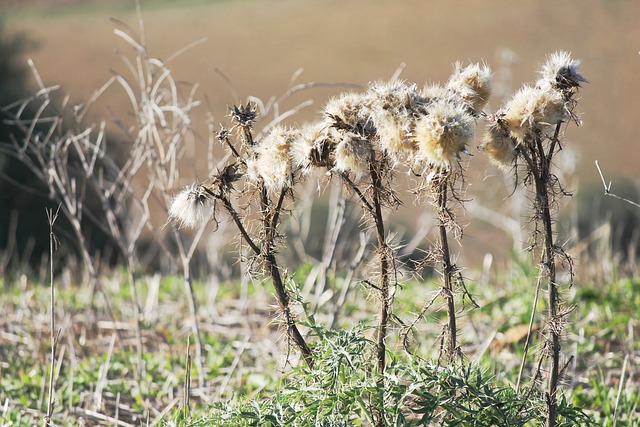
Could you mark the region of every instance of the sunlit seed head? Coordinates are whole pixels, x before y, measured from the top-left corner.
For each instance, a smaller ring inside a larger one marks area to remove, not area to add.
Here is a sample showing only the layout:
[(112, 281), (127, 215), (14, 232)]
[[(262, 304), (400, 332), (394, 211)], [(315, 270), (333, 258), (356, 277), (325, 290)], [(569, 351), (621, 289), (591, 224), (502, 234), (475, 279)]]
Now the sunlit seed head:
[(534, 134), (547, 131), (552, 126), (559, 124), (564, 120), (565, 114), (564, 101), (560, 92), (549, 88), (533, 87), (524, 85), (505, 106), (503, 119), (509, 129), (511, 136), (521, 143), (531, 138)]
[(369, 107), (370, 103), (366, 93), (343, 93), (337, 97), (333, 98), (325, 105), (324, 112), (325, 117), (330, 120), (332, 126), (343, 129), (352, 130), (363, 126), (370, 115)]
[(436, 84), (427, 84), (418, 92), (413, 109), (414, 115), (418, 116), (426, 114), (426, 110), (428, 106), (436, 102), (442, 101), (450, 98), (451, 92), (443, 86)]
[(359, 135), (351, 132), (346, 132), (336, 147), (335, 158), (335, 164), (334, 169), (340, 172), (352, 173), (357, 177), (361, 177), (369, 172), (369, 165), (374, 155), (373, 147), (370, 142)]
[(417, 95), (416, 85), (407, 85), (403, 80), (392, 80), (390, 81), (376, 81), (370, 85), (369, 92), (372, 99), (374, 109), (391, 111), (393, 113), (407, 110), (411, 110), (412, 106)]
[(286, 128), (282, 126), (276, 126), (260, 141), (254, 150), (255, 157), (247, 162), (247, 174), (250, 180), (257, 182), (261, 179), (268, 191), (279, 191), (292, 185), (292, 168), (290, 154), (289, 152), (292, 141), (299, 138), (299, 130)]
[(370, 120), (374, 127), (381, 148), (394, 159), (398, 160), (412, 154), (415, 150), (415, 145), (409, 138), (409, 134), (413, 126), (414, 120), (414, 107), (420, 98), (415, 85), (408, 85), (399, 79), (386, 82), (379, 81), (371, 84), (369, 91), (372, 101)]
[(290, 154), (293, 170), (299, 170), (304, 174), (308, 173), (310, 167), (314, 165), (314, 148), (326, 139), (325, 135), (326, 131), (325, 125), (321, 122), (317, 122), (306, 124), (301, 128), (297, 138), (293, 140), (290, 146)]
[(580, 60), (571, 59), (570, 52), (558, 51), (548, 56), (546, 61), (539, 72), (540, 78), (536, 84), (542, 88), (550, 88), (559, 90), (566, 94), (571, 93), (583, 83), (588, 81), (580, 74)]
[(472, 64), (464, 68), (461, 63), (457, 62), (454, 67), (454, 71), (447, 83), (446, 88), (462, 99), (475, 114), (478, 115), (486, 105), (492, 92), (492, 74), (490, 69), (487, 65)]
[(438, 168), (457, 169), (459, 165), (459, 157), (472, 137), (474, 120), (463, 105), (443, 100), (434, 102), (427, 107), (426, 114), (417, 119), (413, 135), (418, 147), (418, 158)]
[(208, 195), (204, 192), (200, 186), (193, 185), (186, 188), (175, 196), (169, 208), (169, 218), (178, 222), (180, 227), (195, 228), (199, 227), (210, 220), (213, 214), (213, 204)]
[(479, 149), (483, 151), (493, 163), (504, 169), (512, 165), (515, 159), (515, 145), (514, 140), (510, 137), (509, 133), (498, 124), (494, 122), (489, 125), (480, 145)]
[(373, 112), (372, 119), (376, 129), (380, 147), (394, 159), (398, 160), (413, 154), (415, 150), (415, 144), (409, 137), (415, 121), (413, 116), (410, 111), (405, 110), (394, 114), (391, 111), (378, 109)]
[(449, 96), (449, 91), (444, 87), (438, 84), (428, 84), (420, 91), (419, 95), (423, 100), (425, 104), (429, 104), (435, 101), (444, 99)]

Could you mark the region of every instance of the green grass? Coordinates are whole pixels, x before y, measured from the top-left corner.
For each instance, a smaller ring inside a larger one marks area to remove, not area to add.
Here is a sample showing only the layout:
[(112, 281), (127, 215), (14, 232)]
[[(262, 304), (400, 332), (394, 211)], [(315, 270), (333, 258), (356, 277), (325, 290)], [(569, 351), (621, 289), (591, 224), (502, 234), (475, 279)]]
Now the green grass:
[[(282, 332), (273, 321), (273, 301), (269, 286), (250, 283), (245, 302), (237, 284), (222, 284), (214, 302), (208, 300), (206, 284), (196, 283), (203, 347), (206, 384), (197, 384), (197, 372), (193, 369), (190, 410), (184, 419), (183, 395), (186, 367), (186, 342), (191, 330), (182, 280), (174, 277), (142, 278), (138, 287), (142, 312), (147, 315), (142, 322), (143, 359), (138, 368), (132, 308), (126, 282), (117, 272), (102, 281), (103, 292), (96, 292), (91, 304), (89, 286), (58, 285), (56, 315), (60, 336), (55, 372), (55, 422), (59, 425), (76, 425), (82, 417), (91, 424), (128, 423), (164, 422), (168, 425), (220, 425), (225, 416), (240, 425), (268, 425), (275, 413), (291, 421), (291, 414), (306, 408), (300, 422), (326, 415), (339, 404), (341, 413), (334, 412), (336, 426), (367, 424), (371, 406), (377, 397), (371, 345), (376, 304), (360, 286), (352, 291), (348, 309), (342, 315), (343, 331), (325, 331), (321, 324), (331, 310), (328, 304), (319, 308), (310, 332), (319, 363), (312, 372), (284, 363), (287, 351)], [(481, 307), (461, 313), (461, 343), (467, 358), (477, 361), (477, 368), (451, 367), (449, 373), (466, 394), (443, 395), (445, 388), (435, 385), (437, 365), (415, 358), (404, 350), (397, 335), (401, 323), (408, 324), (437, 288), (438, 282), (407, 282), (396, 298), (397, 329), (390, 339), (389, 393), (385, 398), (402, 426), (429, 412), (425, 393), (440, 390), (430, 404), (443, 408), (462, 396), (476, 396), (456, 420), (479, 415), (477, 410), (495, 397), (494, 407), (509, 408), (522, 352), (523, 341), (499, 342), (512, 326), (528, 322), (533, 296), (534, 272), (514, 264), (510, 273), (493, 286), (480, 286), (469, 280), (468, 287)], [(575, 357), (568, 366), (562, 389), (566, 403), (582, 409), (600, 425), (613, 426), (614, 414), (618, 426), (634, 426), (639, 414), (638, 380), (636, 374), (640, 344), (631, 334), (640, 318), (640, 280), (626, 277), (606, 286), (577, 284), (567, 292), (568, 304), (574, 307), (563, 344), (563, 355)], [(49, 360), (49, 290), (46, 285), (24, 280), (4, 284), (0, 305), (2, 311), (0, 349), (0, 421), (5, 425), (39, 425), (45, 410)], [(410, 350), (428, 360), (435, 360), (444, 319), (437, 301), (416, 326)], [(536, 335), (522, 384), (529, 387), (542, 340)], [(507, 416), (528, 418), (524, 425), (538, 425), (534, 413), (503, 410)], [(158, 299), (147, 302), (149, 291), (158, 285)], [(305, 266), (293, 275), (299, 282), (309, 271)], [(297, 354), (292, 350), (291, 361), (296, 366)], [(485, 348), (478, 344), (494, 337)], [(487, 413), (487, 417), (499, 416), (500, 411)], [(421, 385), (407, 390), (407, 384)], [(108, 312), (107, 299), (115, 322)], [(411, 404), (415, 412), (406, 413)]]

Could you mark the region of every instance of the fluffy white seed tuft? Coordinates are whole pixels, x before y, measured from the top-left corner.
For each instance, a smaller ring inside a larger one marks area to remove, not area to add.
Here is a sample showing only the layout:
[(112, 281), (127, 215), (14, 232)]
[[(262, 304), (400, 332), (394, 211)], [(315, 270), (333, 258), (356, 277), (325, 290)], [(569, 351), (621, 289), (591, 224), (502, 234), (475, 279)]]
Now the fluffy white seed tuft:
[(512, 136), (520, 143), (530, 139), (535, 133), (542, 132), (547, 132), (551, 127), (563, 122), (565, 115), (564, 100), (560, 91), (539, 87), (533, 87), (526, 85), (521, 88), (505, 106), (503, 119), (507, 125)]
[(515, 150), (516, 146), (514, 141), (506, 130), (496, 123), (492, 123), (488, 128), (484, 135), (481, 143), (478, 148), (484, 152), (492, 162), (501, 168), (505, 169), (511, 166), (515, 160), (516, 154)]
[(300, 131), (296, 129), (292, 129), (281, 126), (276, 126), (260, 141), (254, 149), (254, 157), (247, 161), (247, 175), (250, 180), (257, 183), (261, 178), (268, 192), (277, 192), (292, 185), (292, 174), (293, 172), (290, 154), (290, 148), (293, 141), (299, 139), (300, 135)]
[(336, 147), (335, 156), (335, 164), (334, 169), (340, 172), (353, 173), (357, 179), (369, 173), (369, 166), (374, 155), (374, 151), (370, 142), (359, 135), (352, 132), (346, 132), (342, 137)]
[(548, 88), (563, 91), (571, 91), (580, 86), (582, 82), (588, 82), (580, 73), (580, 61), (571, 58), (570, 53), (563, 51), (558, 51), (548, 56), (546, 61), (539, 72), (540, 78), (537, 83), (538, 86), (544, 89)]
[(433, 166), (446, 169), (458, 169), (460, 153), (464, 151), (473, 134), (474, 119), (467, 111), (464, 105), (444, 100), (432, 102), (426, 109), (426, 114), (418, 118), (413, 134), (414, 139), (418, 146), (418, 157)]
[(213, 215), (213, 203), (205, 192), (203, 192), (200, 186), (195, 185), (191, 185), (176, 195), (171, 204), (169, 210), (169, 218), (179, 222), (180, 227), (197, 228), (211, 219)]
[(465, 67), (459, 62), (454, 65), (454, 71), (447, 83), (446, 88), (463, 101), (473, 112), (476, 116), (480, 114), (488, 101), (492, 91), (492, 74), (490, 69), (487, 65), (473, 64)]

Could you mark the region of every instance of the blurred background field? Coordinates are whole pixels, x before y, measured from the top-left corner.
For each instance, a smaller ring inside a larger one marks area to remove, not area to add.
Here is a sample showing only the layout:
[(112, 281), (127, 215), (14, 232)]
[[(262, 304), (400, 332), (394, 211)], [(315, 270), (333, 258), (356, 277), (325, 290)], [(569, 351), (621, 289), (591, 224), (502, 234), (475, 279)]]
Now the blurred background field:
[[(195, 134), (182, 157), (181, 178), (172, 191), (208, 176), (209, 112), (217, 125), (227, 122), (228, 107), (254, 97), (265, 102), (286, 92), (292, 83), (330, 82), (339, 84), (301, 91), (283, 100), (282, 111), (311, 99), (313, 103), (286, 120), (293, 125), (315, 120), (324, 102), (341, 91), (395, 75), (420, 85), (447, 81), (456, 61), (488, 63), (494, 73), (494, 92), (486, 110), (494, 111), (523, 84), (537, 80), (535, 73), (548, 54), (558, 50), (570, 51), (589, 81), (580, 91), (578, 108), (583, 126), (569, 126), (558, 169), (574, 198), (565, 200), (558, 223), (559, 234), (575, 261), (578, 282), (565, 296), (574, 309), (563, 349), (572, 356), (565, 388), (573, 402), (585, 407), (603, 425), (612, 425), (616, 407), (624, 412), (617, 425), (638, 425), (639, 312), (638, 247), (640, 240), (640, 209), (605, 195), (594, 161), (598, 160), (615, 193), (640, 202), (640, 153), (638, 137), (640, 110), (640, 3), (632, 0), (597, 0), (493, 2), (478, 1), (286, 0), (142, 0), (145, 35), (150, 54), (166, 62), (176, 80), (199, 85), (195, 97), (202, 102), (190, 116)], [(191, 332), (186, 295), (176, 269), (155, 258), (149, 236), (141, 241), (138, 290), (143, 319), (141, 337), (135, 337), (134, 312), (124, 267), (105, 261), (109, 240), (83, 222), (102, 273), (100, 293), (76, 274), (83, 262), (73, 259), (75, 241), (68, 232), (61, 232), (61, 255), (72, 255), (56, 271), (60, 291), (57, 315), (63, 329), (57, 392), (59, 421), (73, 424), (82, 417), (90, 423), (133, 425), (176, 416), (183, 397), (185, 342)], [(502, 384), (511, 384), (522, 354), (522, 326), (528, 323), (536, 272), (528, 255), (525, 206), (530, 195), (513, 192), (511, 176), (489, 164), (473, 143), (467, 177), (470, 201), (460, 215), (465, 231), (459, 262), (482, 309), (465, 313), (461, 328), (466, 354), (478, 360)], [(44, 206), (54, 207), (41, 188), (30, 194), (33, 178), (13, 173), (14, 160), (0, 156), (0, 258), (2, 297), (0, 304), (0, 370), (2, 377), (0, 418), (6, 425), (37, 422), (44, 409), (48, 343), (47, 294), (48, 230)], [(217, 234), (208, 229), (194, 264), (196, 299), (200, 312), (207, 383), (193, 385), (195, 405), (274, 391), (285, 370), (283, 332), (271, 319), (276, 311), (270, 288), (241, 279), (228, 245), (231, 235), (223, 222)], [(131, 47), (113, 33), (119, 20), (139, 31), (134, 1), (0, 0), (3, 44), (24, 38), (23, 49), (5, 57), (24, 68), (26, 82), (3, 80), (14, 89), (0, 92), (1, 105), (33, 93), (36, 83), (25, 62), (30, 58), (46, 86), (59, 85), (72, 104), (84, 104), (115, 72), (127, 73), (118, 53), (130, 54)], [(301, 287), (314, 271), (313, 256), (320, 257), (331, 196), (327, 190), (317, 205), (293, 213), (309, 216), (312, 229), (305, 244), (309, 259), (291, 256), (293, 274)], [(118, 152), (126, 139), (115, 123), (133, 124), (131, 105), (122, 90), (111, 87), (90, 108), (88, 120), (104, 120)], [(332, 305), (337, 295), (314, 294), (310, 284), (307, 289), (320, 320), (332, 319), (345, 328), (374, 316), (371, 301), (356, 285), (337, 321)], [(428, 244), (434, 215), (408, 203), (389, 217), (404, 244), (420, 235)], [(408, 280), (397, 301), (397, 313), (417, 313), (438, 285), (431, 270), (424, 282)], [(435, 309), (416, 346), (428, 356), (437, 349), (442, 312)], [(142, 371), (133, 373), (129, 365), (137, 341), (144, 343)], [(167, 221), (166, 212), (157, 206), (150, 218), (159, 227)], [(349, 222), (355, 240), (360, 217), (356, 208)], [(349, 281), (335, 274), (336, 293)]]
[[(152, 55), (164, 60), (192, 43), (202, 41), (169, 63), (176, 79), (199, 84), (197, 97), (206, 103), (193, 111), (192, 122), (199, 138), (186, 154), (190, 168), (183, 176), (184, 184), (209, 175), (204, 157), (207, 137), (207, 115), (210, 111), (217, 122), (223, 122), (228, 106), (252, 95), (265, 101), (286, 91), (291, 77), (302, 67), (298, 82), (344, 82), (365, 86), (372, 81), (389, 78), (403, 65), (401, 78), (420, 84), (446, 81), (455, 61), (488, 63), (494, 72), (495, 89), (488, 110), (495, 109), (523, 83), (535, 81), (534, 71), (551, 51), (566, 50), (581, 61), (589, 82), (580, 94), (582, 126), (572, 131), (562, 160), (569, 190), (575, 192), (575, 206), (583, 207), (578, 223), (583, 227), (582, 238), (601, 225), (601, 219), (611, 215), (620, 235), (632, 235), (630, 222), (638, 221), (625, 205), (603, 199), (594, 160), (598, 160), (616, 189), (633, 198), (638, 195), (637, 182), (639, 157), (637, 124), (640, 106), (637, 101), (640, 34), (640, 7), (634, 1), (522, 1), (517, 6), (473, 1), (458, 2), (454, 8), (447, 1), (405, 1), (393, 3), (382, 1), (212, 1), (143, 1), (147, 44)], [(21, 57), (32, 59), (46, 85), (60, 84), (73, 102), (84, 103), (111, 75), (112, 70), (123, 71), (116, 52), (128, 49), (113, 33), (112, 17), (137, 26), (133, 1), (52, 2), (5, 2), (4, 11), (6, 33), (21, 31), (34, 43)], [(501, 173), (487, 163), (482, 155), (474, 156), (467, 174), (475, 200), (506, 198), (510, 191)], [(465, 256), (476, 264), (489, 252), (502, 259), (503, 240), (487, 239), (483, 230), (493, 230), (496, 221), (485, 212), (480, 225), (471, 220)], [(289, 119), (290, 124), (314, 120), (325, 100), (341, 91), (339, 87), (306, 90), (288, 99), (282, 109), (312, 98), (315, 103)], [(112, 117), (126, 120), (130, 108), (122, 91), (109, 90), (89, 112), (108, 121)], [(410, 229), (417, 226), (410, 208), (398, 213), (400, 222)]]

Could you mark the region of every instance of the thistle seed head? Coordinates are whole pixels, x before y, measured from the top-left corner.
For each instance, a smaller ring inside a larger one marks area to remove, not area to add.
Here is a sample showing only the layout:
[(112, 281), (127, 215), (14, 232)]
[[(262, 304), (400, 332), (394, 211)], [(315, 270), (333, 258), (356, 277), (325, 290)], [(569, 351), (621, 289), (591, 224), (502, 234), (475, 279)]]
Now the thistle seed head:
[(180, 227), (196, 228), (209, 221), (213, 215), (213, 204), (209, 196), (202, 186), (194, 184), (185, 188), (173, 199), (169, 209), (169, 218), (178, 221)]
[(509, 129), (511, 136), (521, 143), (530, 140), (533, 135), (540, 132), (547, 132), (551, 127), (563, 122), (565, 115), (565, 104), (562, 95), (559, 91), (524, 85), (505, 106), (503, 119)]
[(276, 192), (288, 187), (292, 186), (293, 172), (290, 154), (290, 149), (293, 141), (299, 139), (300, 131), (296, 129), (287, 128), (282, 126), (276, 126), (254, 147), (254, 157), (247, 161), (247, 175), (249, 179), (254, 182), (258, 182), (261, 178), (267, 190), (271, 192)]
[(458, 169), (460, 153), (464, 151), (473, 133), (474, 120), (463, 105), (445, 100), (440, 100), (432, 103), (426, 109), (426, 114), (419, 117), (416, 122), (413, 137), (418, 146), (418, 157), (433, 166), (446, 169)]
[(478, 116), (486, 105), (492, 92), (492, 74), (490, 69), (487, 65), (473, 64), (463, 68), (461, 62), (457, 62), (454, 67), (454, 71), (446, 85), (446, 88), (459, 98), (470, 108), (474, 115)]
[(311, 166), (316, 166), (314, 153), (318, 145), (321, 145), (326, 138), (326, 126), (322, 122), (318, 123), (310, 123), (306, 124), (301, 128), (298, 136), (293, 142), (290, 147), (290, 154), (293, 170), (300, 170), (302, 174), (306, 174), (309, 170)]
[(402, 110), (394, 114), (387, 110), (379, 110), (375, 109), (372, 115), (372, 119), (375, 125), (376, 131), (381, 148), (390, 155), (391, 158), (396, 160), (413, 155), (415, 151), (415, 144), (409, 137), (411, 130), (414, 125), (414, 121), (413, 114), (408, 110)]
[(351, 93), (345, 93), (328, 101), (324, 109), (325, 120), (333, 127), (339, 130), (352, 131), (363, 131), (364, 128), (370, 115), (370, 102), (367, 98), (367, 94), (349, 92)]
[(507, 131), (499, 122), (499, 115), (497, 114), (492, 122), (488, 127), (478, 148), (486, 153), (490, 160), (499, 167), (505, 169), (512, 165), (515, 159), (515, 143)]
[(358, 179), (369, 172), (369, 166), (375, 154), (372, 145), (368, 140), (353, 132), (346, 132), (342, 137), (336, 147), (335, 156), (335, 170), (340, 172), (353, 173)]
[(539, 72), (540, 78), (536, 84), (542, 88), (548, 88), (558, 90), (569, 97), (582, 85), (580, 84), (588, 81), (579, 73), (580, 61), (572, 59), (570, 53), (563, 51), (558, 51), (548, 56), (546, 61)]

